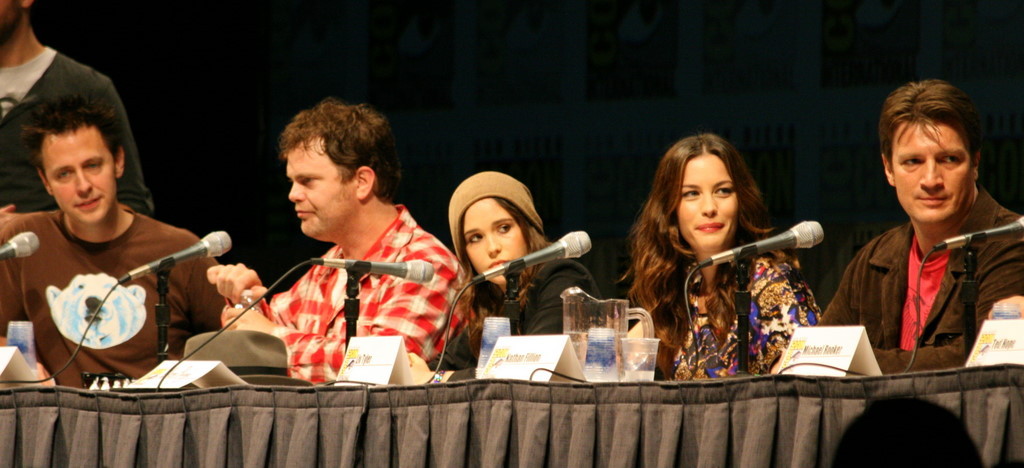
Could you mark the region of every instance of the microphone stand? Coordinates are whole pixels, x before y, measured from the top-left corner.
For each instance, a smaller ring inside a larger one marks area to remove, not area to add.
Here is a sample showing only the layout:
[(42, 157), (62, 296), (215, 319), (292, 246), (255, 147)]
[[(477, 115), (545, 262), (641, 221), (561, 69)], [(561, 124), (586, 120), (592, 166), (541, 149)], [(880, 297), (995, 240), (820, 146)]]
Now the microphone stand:
[(167, 359), (168, 353), (168, 343), (167, 334), (170, 321), (170, 310), (167, 300), (167, 296), (169, 289), (169, 279), (170, 269), (166, 268), (157, 272), (157, 283), (156, 288), (158, 295), (157, 302), (155, 306), (155, 321), (157, 329), (157, 362), (158, 364)]
[(965, 275), (960, 296), (963, 307), (964, 349), (965, 362), (969, 358), (976, 338), (976, 305), (978, 294), (978, 285), (975, 276), (977, 267), (976, 250), (970, 246), (970, 240), (964, 247), (964, 263)]
[(344, 302), (344, 315), (346, 322), (346, 351), (348, 350), (352, 338), (356, 336), (360, 305), (359, 294), (359, 280), (365, 273), (356, 269), (350, 269), (347, 271), (346, 294), (346, 298)]
[(503, 305), (503, 315), (508, 318), (510, 323), (510, 333), (513, 335), (520, 335), (519, 323), (520, 321), (520, 305), (518, 300), (519, 290), (519, 273), (506, 273), (506, 288), (505, 301)]
[(737, 319), (737, 325), (736, 332), (738, 340), (738, 347), (737, 351), (738, 365), (736, 376), (749, 376), (749, 317), (751, 306), (751, 294), (748, 289), (749, 279), (749, 259), (737, 259), (735, 263), (735, 272), (737, 284), (737, 289), (734, 295), (734, 301)]

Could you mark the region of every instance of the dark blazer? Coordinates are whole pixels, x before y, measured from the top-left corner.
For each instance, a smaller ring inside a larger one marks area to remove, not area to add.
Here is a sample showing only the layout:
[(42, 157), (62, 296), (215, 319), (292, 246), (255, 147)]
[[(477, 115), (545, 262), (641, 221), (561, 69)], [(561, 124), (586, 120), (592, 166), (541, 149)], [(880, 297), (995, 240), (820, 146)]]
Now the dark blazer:
[[(880, 367), (885, 374), (901, 372), (909, 362), (911, 352), (899, 348), (903, 306), (907, 296), (908, 266), (913, 230), (911, 223), (890, 230), (874, 239), (860, 250), (846, 270), (837, 293), (829, 305), (819, 325), (864, 325)], [(963, 334), (963, 306), (960, 296), (964, 274), (964, 253), (962, 249), (952, 251), (936, 297), (923, 329), (917, 356), (912, 370), (927, 370), (957, 367), (964, 365)], [(976, 304), (976, 319), (979, 330), (994, 302), (1013, 295), (1024, 295), (1024, 242), (1017, 237), (977, 245), (977, 264), (978, 298)], [(1003, 208), (980, 186), (978, 196), (960, 232), (968, 233), (1009, 224), (1019, 219), (1020, 215)]]

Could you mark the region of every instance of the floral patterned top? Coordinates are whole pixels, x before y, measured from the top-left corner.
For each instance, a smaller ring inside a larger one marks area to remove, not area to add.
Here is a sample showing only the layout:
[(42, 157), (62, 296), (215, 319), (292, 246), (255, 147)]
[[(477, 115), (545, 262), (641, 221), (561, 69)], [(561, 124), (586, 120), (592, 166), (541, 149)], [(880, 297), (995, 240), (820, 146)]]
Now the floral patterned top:
[[(752, 265), (753, 274), (749, 288), (751, 295), (750, 331), (749, 350), (749, 372), (754, 375), (768, 374), (772, 365), (788, 346), (795, 327), (816, 325), (821, 312), (808, 286), (798, 271), (785, 263), (775, 264), (767, 257), (759, 257)], [(715, 378), (736, 374), (739, 361), (736, 354), (738, 343), (735, 324), (722, 346), (714, 334), (705, 311), (697, 309), (697, 295), (691, 295), (691, 333), (687, 338), (685, 344), (676, 358), (674, 380), (682, 380)]]

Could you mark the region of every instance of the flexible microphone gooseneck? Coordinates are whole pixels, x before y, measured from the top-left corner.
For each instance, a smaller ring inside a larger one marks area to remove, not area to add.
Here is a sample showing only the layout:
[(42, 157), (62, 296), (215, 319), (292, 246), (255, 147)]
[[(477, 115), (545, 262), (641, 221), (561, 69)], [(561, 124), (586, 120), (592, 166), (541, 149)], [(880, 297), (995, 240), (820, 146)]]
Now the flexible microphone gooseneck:
[(229, 235), (223, 231), (217, 231), (209, 234), (195, 244), (183, 250), (132, 270), (119, 279), (117, 283), (122, 284), (146, 275), (166, 270), (180, 263), (194, 258), (205, 257), (218, 257), (231, 249), (232, 243)]
[(935, 245), (932, 252), (938, 252), (944, 250), (965, 247), (963, 246), (978, 244), (990, 240), (1006, 237), (1016, 236), (1021, 237), (1024, 232), (1024, 216), (1007, 225), (952, 237), (945, 240)]
[[(920, 289), (924, 267), (929, 257), (940, 251), (969, 247), (976, 243), (980, 243), (1003, 237), (1020, 236), (1024, 233), (1024, 216), (1009, 224), (994, 228), (951, 237), (933, 246), (923, 257), (917, 273), (916, 291), (912, 291), (916, 317), (916, 336), (914, 342), (914, 347), (907, 365), (900, 373), (906, 373), (910, 371), (916, 360), (916, 356), (920, 345), (920, 340), (923, 330)], [(975, 338), (974, 334), (976, 315), (964, 310), (964, 345), (965, 361), (969, 356), (971, 346)], [(961, 295), (977, 295), (976, 283), (973, 283), (974, 291), (970, 293), (966, 292), (967, 288), (967, 279), (965, 278), (964, 285), (961, 289)], [(968, 260), (969, 255), (965, 255), (965, 267)], [(971, 302), (972, 306), (977, 297), (973, 297)]]
[(737, 280), (739, 288), (736, 292), (736, 321), (738, 346), (737, 353), (745, 353), (737, 356), (738, 366), (737, 375), (744, 375), (748, 373), (749, 346), (748, 326), (749, 328), (750, 292), (746, 289), (747, 271), (739, 264), (741, 260), (775, 250), (813, 247), (823, 240), (824, 234), (821, 225), (815, 221), (804, 221), (781, 234), (742, 246), (714, 255), (700, 262), (686, 273), (684, 284), (683, 296), (688, 319), (693, 317), (689, 292), (693, 275), (703, 268), (731, 261), (738, 261)]
[(498, 276), (506, 276), (520, 273), (528, 267), (553, 260), (567, 258), (577, 258), (588, 252), (592, 246), (590, 236), (585, 231), (575, 231), (567, 234), (547, 247), (535, 251), (517, 259), (504, 263), (479, 274), (472, 279), (470, 284), (478, 284)]
[(688, 315), (692, 313), (689, 298), (690, 281), (695, 273), (703, 268), (772, 251), (793, 248), (807, 248), (815, 246), (823, 240), (824, 234), (821, 225), (815, 221), (804, 221), (796, 225), (785, 232), (775, 236), (738, 247), (716, 254), (700, 262), (687, 273), (684, 285), (684, 301)]
[(349, 271), (360, 274), (380, 274), (403, 278), (418, 283), (424, 283), (432, 279), (434, 275), (434, 266), (425, 260), (415, 260), (394, 263), (388, 262), (372, 262), (357, 260), (320, 258), (314, 258), (310, 261), (315, 265), (320, 265)]
[[(588, 252), (592, 245), (589, 235), (582, 231), (575, 231), (567, 234), (549, 246), (526, 255), (516, 260), (495, 267), (476, 276), (458, 291), (454, 299), (450, 304), (443, 324), (445, 331), (445, 340), (434, 372), (442, 368), (449, 344), (451, 340), (451, 321), (456, 307), (464, 293), (474, 286), (497, 276), (520, 273), (527, 267), (552, 260), (564, 258), (577, 258)], [(517, 262), (516, 266), (510, 265)]]
[(754, 256), (770, 251), (794, 248), (807, 248), (815, 246), (823, 240), (824, 235), (821, 225), (815, 221), (805, 221), (796, 225), (787, 231), (775, 236), (738, 247), (713, 255), (698, 264), (697, 269)]
[(179, 364), (189, 359), (207, 345), (218, 337), (227, 330), (254, 307), (261, 303), (265, 298), (279, 287), (282, 282), (302, 267), (312, 264), (312, 260), (306, 260), (294, 266), (282, 275), (272, 284), (267, 289), (264, 293), (254, 300), (243, 309), (231, 320), (218, 330), (208, 339), (195, 348), (192, 352), (184, 356), (173, 365), (161, 378), (155, 389), (159, 391), (163, 382), (168, 376), (172, 374)]
[[(88, 310), (87, 317), (87, 325), (70, 357), (60, 369), (52, 373), (48, 378), (32, 381), (2, 381), (1, 383), (34, 384), (54, 380), (70, 367), (80, 352), (87, 335), (100, 315), (103, 306), (119, 285), (131, 280), (150, 273), (162, 271), (188, 259), (204, 256), (219, 256), (231, 248), (231, 239), (224, 231), (217, 231), (206, 236), (198, 243), (184, 250), (165, 258), (136, 269), (124, 276), (108, 290), (102, 299), (98, 300), (91, 296), (87, 298), (85, 304)], [(33, 232), (25, 232), (14, 237), (4, 246), (11, 245), (15, 240), (19, 240), (17, 250), (23, 254), (17, 255), (21, 257), (32, 254), (38, 247), (38, 238)]]

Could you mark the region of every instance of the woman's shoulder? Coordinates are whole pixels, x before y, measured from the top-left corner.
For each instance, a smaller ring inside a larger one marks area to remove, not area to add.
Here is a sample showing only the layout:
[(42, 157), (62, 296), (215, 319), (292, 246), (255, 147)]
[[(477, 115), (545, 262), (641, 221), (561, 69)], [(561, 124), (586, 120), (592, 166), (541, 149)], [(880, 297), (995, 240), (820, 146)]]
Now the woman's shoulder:
[(540, 285), (557, 283), (564, 284), (576, 285), (581, 287), (589, 293), (593, 294), (598, 293), (595, 282), (592, 275), (586, 267), (577, 261), (570, 259), (558, 259), (547, 263), (540, 269), (534, 279), (534, 283)]
[(592, 275), (588, 269), (582, 264), (577, 261), (570, 259), (558, 259), (545, 263), (538, 272), (535, 281), (547, 281), (555, 278), (566, 277), (592, 279)]
[(567, 273), (574, 272), (582, 274), (590, 275), (589, 271), (584, 265), (573, 259), (555, 259), (544, 264), (538, 274), (538, 276), (543, 275), (547, 275), (548, 276), (560, 273)]
[(781, 288), (799, 296), (812, 296), (811, 290), (798, 268), (785, 261), (779, 261), (769, 258), (763, 260), (759, 258), (755, 264), (750, 291), (763, 291)]
[(770, 281), (786, 279), (792, 279), (793, 276), (798, 274), (797, 269), (792, 266), (789, 262), (777, 260), (771, 256), (762, 256), (755, 259), (752, 266), (753, 277), (754, 281), (765, 280)]

